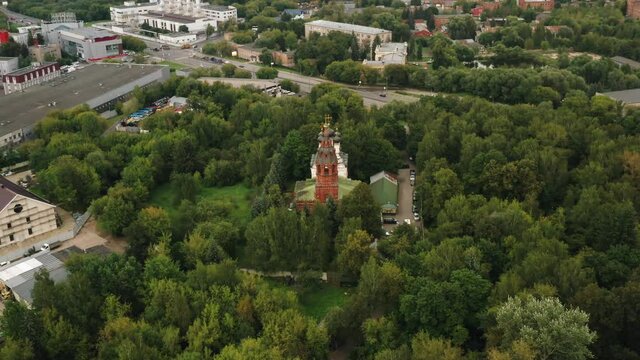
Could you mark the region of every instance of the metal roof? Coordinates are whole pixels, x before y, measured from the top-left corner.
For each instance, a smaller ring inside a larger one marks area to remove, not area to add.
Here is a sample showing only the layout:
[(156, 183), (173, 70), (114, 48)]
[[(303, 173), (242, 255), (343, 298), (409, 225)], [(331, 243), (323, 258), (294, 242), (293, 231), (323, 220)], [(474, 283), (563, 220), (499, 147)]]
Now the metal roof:
[(632, 89), (626, 90), (601, 93), (601, 95), (606, 96), (615, 100), (620, 101), (626, 104), (640, 104), (640, 88), (635, 88), (637, 89)]
[(638, 62), (628, 58), (620, 56), (615, 56), (611, 58), (612, 61), (619, 65), (628, 65), (631, 69), (635, 70), (640, 68), (640, 62)]
[(322, 27), (332, 30), (346, 32), (354, 32), (368, 34), (373, 35), (377, 35), (392, 32), (389, 30), (385, 30), (383, 29), (364, 26), (323, 20), (316, 20), (306, 23), (307, 24)]
[(32, 303), (32, 298), (31, 294), (35, 281), (35, 274), (42, 269), (46, 269), (49, 273), (50, 278), (55, 282), (59, 282), (67, 278), (67, 273), (63, 263), (58, 259), (49, 251), (44, 251), (27, 258), (21, 259), (10, 265), (0, 273), (0, 279), (5, 285), (11, 289), (18, 298), (30, 304)]

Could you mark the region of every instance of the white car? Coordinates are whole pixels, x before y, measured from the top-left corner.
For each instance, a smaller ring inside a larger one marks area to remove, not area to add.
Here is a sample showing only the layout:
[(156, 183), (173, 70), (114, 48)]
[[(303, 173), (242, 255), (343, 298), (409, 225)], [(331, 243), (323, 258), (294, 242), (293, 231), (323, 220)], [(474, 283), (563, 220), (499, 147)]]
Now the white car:
[(404, 219), (404, 223), (408, 225), (412, 224), (411, 223), (411, 220), (409, 219)]
[(50, 249), (50, 247), (48, 243), (45, 243), (45, 245), (44, 243), (40, 249), (40, 251), (45, 251)]
[(419, 221), (420, 219), (420, 215), (416, 212), (412, 215), (414, 215), (414, 219), (415, 221)]

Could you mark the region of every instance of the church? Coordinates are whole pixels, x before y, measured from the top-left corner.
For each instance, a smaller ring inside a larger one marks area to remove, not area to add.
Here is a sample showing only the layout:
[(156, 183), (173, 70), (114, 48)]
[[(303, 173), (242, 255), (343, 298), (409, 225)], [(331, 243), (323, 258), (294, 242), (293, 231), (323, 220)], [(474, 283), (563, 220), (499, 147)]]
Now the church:
[(330, 118), (327, 117), (318, 135), (318, 140), (319, 144), (316, 153), (311, 156), (311, 178), (303, 181), (296, 182), (295, 189), (295, 204), (298, 211), (307, 208), (312, 209), (316, 202), (325, 203), (331, 197), (335, 203), (354, 189), (361, 182), (349, 179), (347, 167), (348, 163), (348, 154), (342, 152), (340, 146), (341, 138), (339, 132), (334, 130), (330, 127)]

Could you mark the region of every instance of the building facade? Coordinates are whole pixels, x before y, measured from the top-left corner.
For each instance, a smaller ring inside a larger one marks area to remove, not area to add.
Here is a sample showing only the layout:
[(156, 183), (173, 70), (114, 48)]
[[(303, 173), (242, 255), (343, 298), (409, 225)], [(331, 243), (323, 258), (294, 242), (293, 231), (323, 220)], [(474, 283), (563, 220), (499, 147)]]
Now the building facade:
[(4, 82), (3, 81), (3, 75), (13, 72), (18, 69), (18, 58), (16, 57), (0, 57), (0, 83)]
[(217, 21), (203, 17), (195, 17), (184, 15), (173, 15), (175, 14), (156, 12), (150, 11), (148, 14), (138, 16), (139, 25), (145, 23), (152, 27), (170, 31), (171, 32), (178, 32), (181, 26), (186, 26), (189, 32), (192, 33), (204, 32), (210, 24), (215, 30), (217, 25)]
[(627, 0), (627, 16), (636, 19), (640, 19), (640, 0)]
[(60, 76), (60, 66), (54, 62), (39, 65), (29, 66), (4, 75), (3, 76), (4, 89), (5, 95), (15, 92), (22, 91), (28, 87), (42, 83), (42, 82), (54, 79)]
[(186, 44), (190, 44), (196, 41), (197, 38), (195, 34), (185, 33), (169, 33), (167, 34), (159, 34), (158, 36), (159, 40), (176, 45)]
[(91, 28), (82, 28), (70, 30), (60, 30), (60, 40), (62, 49), (67, 53), (78, 56), (80, 58), (89, 61), (93, 61), (120, 56), (123, 54), (122, 40), (118, 35), (114, 35), (104, 30), (100, 30)]
[(223, 23), (232, 19), (237, 19), (237, 9), (232, 6), (208, 5), (204, 5), (200, 7), (202, 15), (209, 19), (215, 20), (219, 23)]
[(390, 42), (392, 38), (392, 32), (388, 30), (357, 25), (321, 20), (317, 20), (305, 23), (305, 37), (309, 38), (312, 33), (318, 33), (321, 35), (327, 35), (333, 31), (341, 32), (347, 34), (353, 34), (361, 45), (373, 43), (376, 37), (378, 37), (382, 43)]
[(543, 11), (550, 11), (554, 9), (555, 5), (555, 0), (518, 0), (518, 6), (523, 9), (533, 8), (545, 10)]
[(2, 177), (0, 181), (0, 247), (26, 240), (35, 236), (55, 230), (58, 226), (56, 218), (55, 206)]

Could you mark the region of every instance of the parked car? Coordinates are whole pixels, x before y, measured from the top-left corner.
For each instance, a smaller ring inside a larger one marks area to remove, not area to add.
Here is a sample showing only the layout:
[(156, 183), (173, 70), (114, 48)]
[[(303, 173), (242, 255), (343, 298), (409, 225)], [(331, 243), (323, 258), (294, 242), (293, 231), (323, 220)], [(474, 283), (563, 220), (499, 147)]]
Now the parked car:
[(48, 243), (46, 243), (42, 245), (40, 249), (40, 251), (46, 251), (50, 249), (50, 247)]
[(398, 222), (398, 220), (392, 217), (384, 217), (383, 219), (383, 223), (386, 224), (397, 224)]
[(412, 224), (411, 223), (411, 220), (409, 219), (404, 219), (404, 223), (408, 225)]
[(420, 219), (420, 217), (418, 213), (416, 212), (414, 212), (414, 219), (415, 221), (419, 221)]

